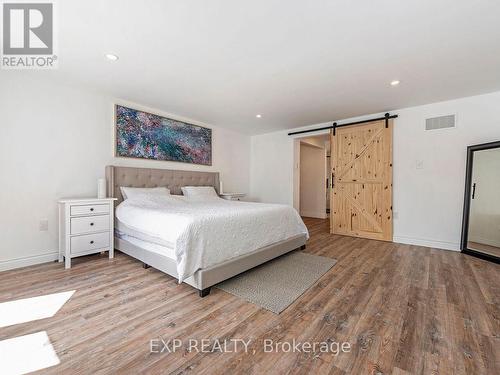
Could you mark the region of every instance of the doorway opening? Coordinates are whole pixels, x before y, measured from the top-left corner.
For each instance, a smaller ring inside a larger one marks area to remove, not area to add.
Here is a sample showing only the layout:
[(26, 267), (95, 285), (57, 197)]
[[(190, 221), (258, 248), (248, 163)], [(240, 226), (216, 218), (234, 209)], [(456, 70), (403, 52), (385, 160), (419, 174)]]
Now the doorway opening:
[(330, 196), (330, 184), (328, 179), (330, 167), (329, 162), (330, 156), (330, 141), (328, 133), (319, 135), (311, 136), (296, 139), (296, 147), (297, 175), (295, 187), (295, 196), (296, 198), (295, 207), (303, 217), (307, 217), (325, 219), (329, 218)]

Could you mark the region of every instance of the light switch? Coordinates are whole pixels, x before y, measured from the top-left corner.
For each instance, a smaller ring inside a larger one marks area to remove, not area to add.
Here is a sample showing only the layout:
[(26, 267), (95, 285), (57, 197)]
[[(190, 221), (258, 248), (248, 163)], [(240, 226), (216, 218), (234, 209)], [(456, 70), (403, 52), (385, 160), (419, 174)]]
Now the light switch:
[(416, 169), (423, 169), (424, 167), (424, 161), (422, 160), (417, 160), (416, 163)]
[(39, 231), (48, 231), (48, 225), (49, 227), (48, 219), (41, 219), (39, 223)]

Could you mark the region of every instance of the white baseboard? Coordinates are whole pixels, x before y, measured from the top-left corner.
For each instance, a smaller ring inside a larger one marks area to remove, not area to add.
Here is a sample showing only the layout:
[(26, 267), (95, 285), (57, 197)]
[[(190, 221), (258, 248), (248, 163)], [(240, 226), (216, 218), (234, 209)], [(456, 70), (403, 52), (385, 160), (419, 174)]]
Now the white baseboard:
[(309, 217), (313, 218), (326, 219), (327, 217), (327, 216), (326, 212), (305, 211), (304, 211), (300, 211), (300, 216)]
[(460, 244), (451, 242), (431, 240), (416, 238), (401, 236), (394, 236), (393, 239), (394, 242), (398, 243), (422, 246), (427, 247), (439, 249), (449, 250), (456, 251), (460, 251)]
[(55, 253), (50, 253), (46, 254), (15, 259), (3, 261), (0, 261), (0, 272), (13, 269), (18, 268), (54, 261), (58, 259), (58, 252), (53, 252)]

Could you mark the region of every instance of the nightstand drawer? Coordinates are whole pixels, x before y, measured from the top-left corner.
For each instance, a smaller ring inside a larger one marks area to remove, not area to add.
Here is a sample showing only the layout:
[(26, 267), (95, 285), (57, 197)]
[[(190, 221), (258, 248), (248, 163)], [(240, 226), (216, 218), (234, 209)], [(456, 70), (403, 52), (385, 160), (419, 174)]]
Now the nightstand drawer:
[(79, 217), (75, 218), (71, 218), (71, 235), (95, 232), (104, 231), (109, 231), (110, 227), (110, 220), (109, 215), (100, 215), (102, 216)]
[(75, 205), (71, 206), (70, 210), (70, 214), (71, 216), (82, 215), (88, 215), (107, 214), (111, 211), (108, 204), (96, 204), (94, 205)]
[(84, 252), (99, 249), (105, 248), (109, 246), (110, 236), (109, 232), (101, 233), (85, 235), (71, 237), (71, 252), (72, 254)]

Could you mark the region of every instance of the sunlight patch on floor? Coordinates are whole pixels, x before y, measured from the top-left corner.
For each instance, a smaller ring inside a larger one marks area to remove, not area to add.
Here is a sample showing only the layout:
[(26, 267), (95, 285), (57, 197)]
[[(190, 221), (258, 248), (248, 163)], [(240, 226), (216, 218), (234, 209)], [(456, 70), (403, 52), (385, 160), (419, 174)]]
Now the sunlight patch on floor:
[(71, 297), (74, 294), (75, 290), (72, 291), (64, 292), (22, 299), (0, 303), (0, 328), (11, 325), (29, 322), (54, 316), (59, 310)]
[(35, 333), (12, 338), (0, 341), (0, 373), (5, 374), (24, 374), (43, 369), (59, 364), (60, 361), (54, 349), (46, 332), (43, 331)]

